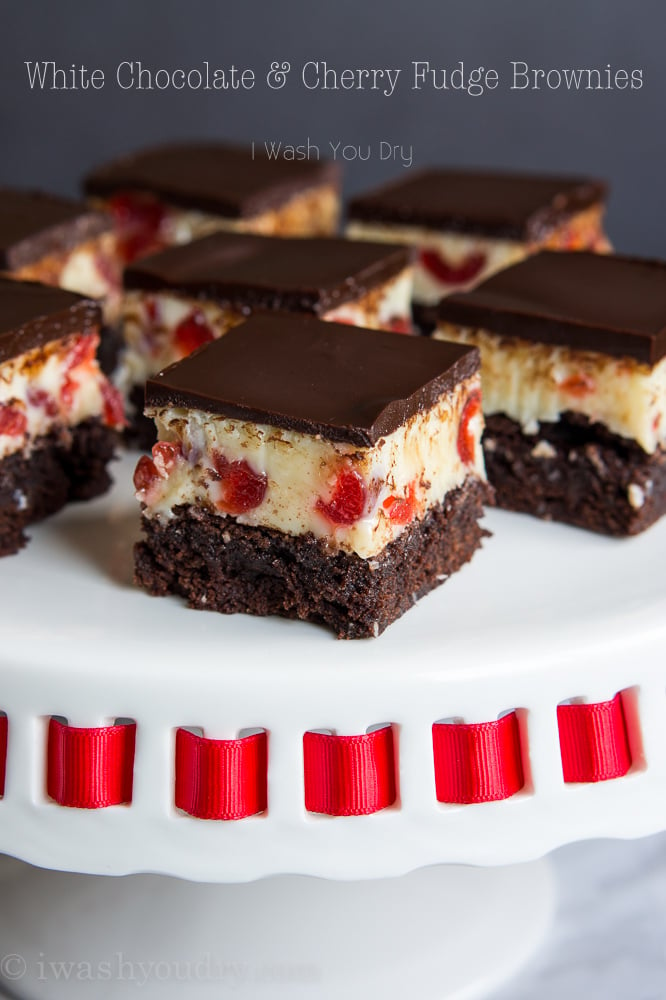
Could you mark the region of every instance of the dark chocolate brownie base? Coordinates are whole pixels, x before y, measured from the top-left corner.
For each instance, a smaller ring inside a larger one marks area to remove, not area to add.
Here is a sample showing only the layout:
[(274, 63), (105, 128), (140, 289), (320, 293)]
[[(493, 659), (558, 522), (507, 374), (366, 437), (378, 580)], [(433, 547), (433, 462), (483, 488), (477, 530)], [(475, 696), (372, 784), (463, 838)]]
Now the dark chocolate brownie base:
[(97, 359), (101, 369), (104, 374), (110, 377), (114, 374), (118, 366), (121, 352), (124, 346), (124, 341), (121, 330), (117, 327), (112, 325), (105, 324), (100, 327), (100, 344), (97, 353)]
[(439, 304), (429, 305), (425, 305), (414, 302), (412, 304), (412, 317), (413, 323), (418, 333), (424, 336), (430, 336), (434, 331), (438, 324), (438, 312)]
[(112, 483), (106, 467), (114, 453), (118, 440), (117, 432), (105, 426), (97, 419), (89, 419), (74, 427), (66, 437), (54, 433), (37, 440), (35, 448), (28, 457), (18, 452), (0, 461), (0, 556), (13, 554), (26, 544), (24, 528), (59, 510), (69, 501), (89, 499), (104, 493)]
[(490, 495), (486, 485), (470, 477), (462, 487), (450, 493), (443, 504), (431, 510), (422, 521), (415, 523), (371, 561), (345, 552), (332, 553), (311, 534), (292, 537), (272, 529), (245, 526), (211, 512), (186, 506), (177, 509), (176, 516), (166, 523), (144, 517), (143, 526), (146, 538), (135, 547), (136, 582), (154, 595), (178, 594), (186, 598), (191, 607), (231, 614), (278, 615), (323, 624), (333, 629), (340, 638), (375, 637), (426, 593), (438, 585), (470, 559), (486, 533), (477, 522)]
[(636, 444), (579, 415), (565, 412), (558, 422), (541, 423), (537, 435), (525, 435), (518, 423), (503, 415), (493, 415), (486, 418), (484, 449), (488, 476), (495, 489), (498, 506), (549, 520), (556, 520), (601, 533), (616, 536), (634, 535), (646, 529), (666, 512), (666, 452), (662, 449), (649, 456)]
[(145, 390), (142, 385), (135, 385), (130, 391), (128, 400), (129, 404), (128, 424), (124, 433), (125, 442), (130, 446), (148, 452), (157, 441), (157, 431), (154, 421), (144, 416)]

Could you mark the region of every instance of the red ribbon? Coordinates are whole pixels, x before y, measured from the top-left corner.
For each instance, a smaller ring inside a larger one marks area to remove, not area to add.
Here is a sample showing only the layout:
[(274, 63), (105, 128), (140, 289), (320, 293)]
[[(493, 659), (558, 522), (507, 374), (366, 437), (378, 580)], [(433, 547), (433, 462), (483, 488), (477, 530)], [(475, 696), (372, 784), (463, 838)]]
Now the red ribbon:
[(263, 732), (233, 740), (206, 739), (179, 727), (176, 734), (176, 764), (175, 801), (176, 807), (199, 819), (236, 820), (267, 810), (267, 733)]
[(306, 732), (303, 738), (305, 795), (305, 803), (307, 811), (337, 816), (363, 815), (373, 813), (391, 805), (396, 798), (394, 747), (392, 727), (388, 726), (370, 733), (354, 736), (343, 736)]
[(436, 793), (439, 802), (463, 804), (478, 803), (506, 799), (521, 789), (524, 784), (518, 721), (514, 711), (497, 720), (478, 724), (457, 724), (435, 723), (432, 727)]
[(618, 693), (611, 701), (592, 704), (570, 704), (557, 706), (557, 714), (564, 781), (568, 783), (595, 782), (617, 778), (625, 775), (632, 764), (621, 694)]
[(52, 718), (49, 725), (47, 759), (47, 794), (61, 806), (93, 809), (131, 802), (132, 794), (136, 723), (104, 727), (88, 728), (71, 727)]
[(6, 764), (8, 725), (7, 715), (0, 715), (0, 797), (4, 796), (5, 786)]

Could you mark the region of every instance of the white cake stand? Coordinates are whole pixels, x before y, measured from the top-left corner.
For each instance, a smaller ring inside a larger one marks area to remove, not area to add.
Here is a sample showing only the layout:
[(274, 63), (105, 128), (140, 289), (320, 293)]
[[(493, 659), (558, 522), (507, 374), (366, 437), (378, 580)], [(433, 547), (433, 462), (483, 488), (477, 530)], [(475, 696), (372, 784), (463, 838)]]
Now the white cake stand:
[[(355, 997), (383, 991), (384, 997), (464, 997), (481, 995), (518, 965), (536, 945), (547, 924), (553, 894), (542, 856), (563, 843), (596, 836), (637, 837), (666, 828), (666, 740), (664, 687), (666, 636), (666, 522), (634, 540), (618, 541), (495, 511), (486, 520), (494, 535), (466, 568), (376, 640), (341, 642), (322, 629), (301, 623), (195, 613), (175, 599), (152, 599), (131, 586), (131, 545), (137, 534), (137, 510), (128, 485), (135, 458), (128, 455), (115, 470), (119, 485), (108, 498), (68, 510), (35, 530), (27, 551), (0, 564), (3, 630), (0, 651), (0, 708), (9, 718), (6, 792), (0, 804), (0, 851), (50, 872), (13, 863), (2, 886), (0, 978), (17, 997), (126, 996), (143, 974), (142, 996)], [(237, 822), (202, 821), (176, 810), (173, 799), (175, 730), (181, 726), (202, 726), (207, 737), (234, 738), (245, 728), (263, 727), (269, 732), (268, 811)], [(353, 735), (389, 721), (397, 734), (399, 800), (393, 807), (365, 817), (326, 817), (305, 812), (302, 733), (317, 728)], [(520, 712), (526, 786), (509, 800), (473, 805), (446, 805), (436, 802), (431, 727), (436, 720), (457, 717), (475, 724), (517, 707)], [(101, 726), (126, 717), (138, 723), (132, 804), (97, 810), (63, 809), (45, 795), (46, 729), (51, 716), (64, 716), (72, 726)], [(620, 780), (566, 786), (562, 774), (555, 706), (566, 700), (605, 701), (623, 690), (633, 768)], [(157, 873), (113, 881), (89, 876)]]

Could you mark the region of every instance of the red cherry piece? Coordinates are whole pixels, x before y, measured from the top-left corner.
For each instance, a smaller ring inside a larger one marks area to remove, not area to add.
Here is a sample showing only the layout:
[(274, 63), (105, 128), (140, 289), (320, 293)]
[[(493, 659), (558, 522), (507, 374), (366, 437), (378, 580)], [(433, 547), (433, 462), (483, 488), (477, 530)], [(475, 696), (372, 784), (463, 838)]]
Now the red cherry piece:
[(214, 467), (220, 479), (223, 479), (230, 464), (221, 452), (213, 451), (212, 454), (212, 459)]
[(218, 508), (225, 513), (235, 515), (244, 513), (260, 505), (263, 501), (267, 487), (267, 475), (256, 473), (245, 460), (241, 460), (229, 463), (220, 453), (214, 453), (213, 458), (214, 465), (220, 479), (222, 494), (221, 498), (217, 503)]
[(164, 478), (166, 478), (172, 470), (181, 454), (179, 445), (168, 442), (157, 442), (152, 449), (153, 461), (158, 474)]
[(410, 318), (399, 316), (393, 316), (388, 321), (386, 325), (387, 329), (393, 332), (401, 334), (409, 335), (413, 334), (413, 328)]
[(416, 507), (415, 485), (412, 482), (407, 488), (404, 498), (391, 496), (385, 500), (383, 506), (388, 512), (389, 519), (394, 523), (400, 525), (404, 525), (410, 522), (414, 518)]
[(98, 341), (97, 337), (93, 335), (78, 338), (73, 346), (67, 353), (65, 364), (66, 370), (70, 371), (85, 364), (92, 362), (95, 358)]
[(61, 401), (66, 411), (72, 410), (74, 399), (76, 391), (78, 387), (78, 383), (68, 375), (66, 375), (60, 390)]
[(27, 418), (23, 411), (8, 404), (0, 404), (0, 435), (12, 436), (21, 436), (27, 431)]
[(106, 285), (109, 292), (119, 292), (122, 286), (121, 275), (121, 269), (118, 263), (110, 256), (104, 253), (99, 253), (95, 255), (95, 269)]
[(199, 311), (189, 314), (176, 328), (173, 337), (174, 343), (183, 358), (201, 346), (215, 339), (213, 331), (206, 323), (203, 316)]
[(111, 384), (107, 379), (103, 379), (100, 386), (103, 402), (103, 408), (104, 420), (107, 426), (116, 427), (123, 427), (126, 423), (122, 396), (116, 387)]
[(125, 260), (129, 262), (152, 250), (159, 249), (161, 245), (159, 235), (166, 212), (164, 206), (153, 198), (125, 192), (114, 196), (108, 204), (120, 233), (119, 248)]
[(150, 489), (160, 477), (154, 462), (149, 457), (144, 455), (139, 460), (135, 470), (133, 479), (135, 488), (138, 493), (147, 493)]
[(472, 464), (475, 457), (476, 438), (470, 426), (473, 419), (481, 413), (482, 403), (480, 391), (476, 390), (469, 395), (462, 412), (457, 439), (457, 448), (461, 461), (465, 464)]
[(581, 398), (594, 392), (596, 388), (596, 384), (593, 378), (592, 378), (584, 372), (578, 372), (570, 376), (558, 385), (560, 390), (576, 398)]
[(450, 285), (464, 285), (475, 279), (481, 272), (486, 263), (486, 256), (482, 253), (476, 253), (468, 255), (461, 264), (453, 265), (446, 261), (435, 249), (425, 249), (420, 252), (420, 264), (440, 283)]
[(360, 518), (364, 511), (367, 497), (367, 488), (362, 478), (356, 470), (346, 469), (339, 474), (336, 480), (332, 496), (329, 501), (317, 500), (316, 509), (335, 524), (351, 525)]
[(149, 323), (153, 326), (156, 325), (159, 317), (159, 312), (157, 300), (154, 298), (150, 297), (145, 300), (145, 307)]
[(89, 366), (94, 362), (99, 341), (97, 334), (78, 337), (67, 352), (64, 363), (65, 375), (60, 392), (62, 402), (66, 410), (72, 409), (75, 393), (78, 388), (79, 384), (69, 373), (85, 365)]
[(125, 264), (129, 264), (138, 259), (149, 254), (158, 252), (163, 248), (163, 244), (156, 239), (139, 232), (123, 235), (118, 242), (118, 247), (120, 255)]
[(27, 393), (27, 399), (30, 406), (44, 410), (47, 416), (54, 417), (58, 414), (58, 406), (56, 401), (46, 390), (30, 387)]

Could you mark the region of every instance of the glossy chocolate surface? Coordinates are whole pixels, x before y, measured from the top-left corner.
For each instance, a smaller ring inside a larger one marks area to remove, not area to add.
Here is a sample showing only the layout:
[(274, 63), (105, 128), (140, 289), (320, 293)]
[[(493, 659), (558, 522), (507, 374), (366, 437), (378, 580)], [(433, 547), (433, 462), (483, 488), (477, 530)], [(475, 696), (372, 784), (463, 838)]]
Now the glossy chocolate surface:
[(63, 338), (73, 333), (92, 333), (101, 323), (100, 307), (90, 299), (56, 288), (30, 282), (22, 282), (0, 277), (0, 363), (10, 360), (32, 349)]
[(349, 205), (349, 221), (417, 226), (432, 229), (465, 233), (523, 242), (539, 241), (574, 214), (604, 200), (607, 187), (601, 180), (468, 170), (433, 169), (410, 175), (407, 179), (354, 198)]
[(190, 143), (147, 149), (100, 167), (85, 178), (84, 185), (87, 194), (105, 197), (124, 191), (138, 191), (151, 193), (167, 203), (233, 218), (249, 217), (279, 206), (294, 196), (314, 186), (338, 182), (339, 172), (336, 165), (328, 161), (272, 159), (257, 150), (253, 157), (251, 149), (218, 144)]
[(256, 307), (322, 313), (361, 296), (393, 277), (409, 265), (411, 256), (407, 247), (331, 238), (278, 239), (258, 236), (224, 233), (216, 233), (191, 243), (172, 248), (134, 264), (125, 271), (124, 284), (127, 290), (170, 291), (249, 309)]
[(362, 446), (371, 446), (415, 415), (426, 411), (480, 365), (477, 349), (422, 338), (362, 329), (287, 313), (257, 315), (149, 380), (146, 389), (146, 407), (173, 407), (192, 408), (244, 421), (262, 423)]
[(439, 307), (439, 321), (467, 327), (480, 328), (499, 335), (620, 357), (626, 356), (651, 366), (666, 355), (666, 263), (612, 255), (542, 252), (495, 275), (470, 292), (452, 295), (442, 300)]
[(92, 211), (84, 204), (41, 192), (16, 189), (0, 188), (0, 270), (13, 271), (33, 264), (45, 257), (72, 249), (84, 242), (110, 229), (112, 225), (110, 217), (101, 212)]

